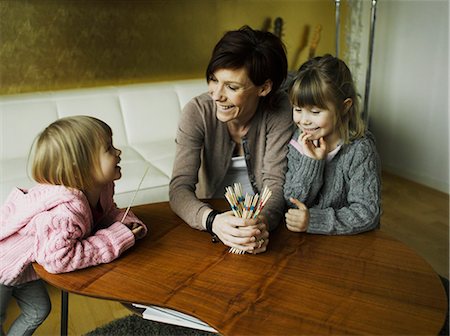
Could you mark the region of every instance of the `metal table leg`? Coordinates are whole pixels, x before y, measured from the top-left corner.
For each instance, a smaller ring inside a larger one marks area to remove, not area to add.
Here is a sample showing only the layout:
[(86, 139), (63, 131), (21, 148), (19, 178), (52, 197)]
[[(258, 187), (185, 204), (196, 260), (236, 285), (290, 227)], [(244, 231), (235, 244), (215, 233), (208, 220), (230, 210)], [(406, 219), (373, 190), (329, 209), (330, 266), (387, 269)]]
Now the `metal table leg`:
[(61, 290), (61, 327), (60, 332), (61, 336), (67, 336), (68, 334), (68, 292)]

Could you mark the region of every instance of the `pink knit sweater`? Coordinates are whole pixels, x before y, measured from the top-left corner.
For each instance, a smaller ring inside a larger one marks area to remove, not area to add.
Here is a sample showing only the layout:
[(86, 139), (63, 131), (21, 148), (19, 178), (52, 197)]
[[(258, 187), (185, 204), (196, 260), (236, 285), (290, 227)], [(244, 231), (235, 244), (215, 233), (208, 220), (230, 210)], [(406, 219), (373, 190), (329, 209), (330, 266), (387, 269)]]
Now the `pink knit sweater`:
[[(134, 245), (135, 239), (130, 229), (120, 222), (125, 211), (118, 209), (113, 201), (114, 184), (112, 183), (105, 188), (100, 197), (100, 203), (103, 210), (103, 215), (94, 228), (92, 213), (87, 199), (81, 191), (67, 188), (62, 186), (39, 184), (28, 190), (14, 189), (8, 197), (0, 212), (0, 283), (7, 285), (19, 284), (39, 278), (32, 268), (31, 263), (36, 262), (43, 266), (48, 272), (55, 273), (69, 272), (74, 270), (109, 262), (115, 259), (125, 250)], [(135, 215), (130, 212), (123, 223), (139, 223), (145, 226)]]

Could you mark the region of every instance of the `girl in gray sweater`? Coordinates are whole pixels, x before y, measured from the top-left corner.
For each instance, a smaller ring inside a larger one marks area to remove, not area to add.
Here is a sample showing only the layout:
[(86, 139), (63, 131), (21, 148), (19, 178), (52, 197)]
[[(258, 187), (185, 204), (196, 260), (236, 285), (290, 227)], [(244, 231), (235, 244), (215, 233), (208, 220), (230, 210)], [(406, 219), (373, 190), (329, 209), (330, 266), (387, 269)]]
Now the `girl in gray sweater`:
[(284, 196), (290, 208), (285, 215), (287, 228), (292, 231), (334, 235), (343, 234), (354, 234), (378, 228), (381, 210), (381, 188), (380, 165), (374, 139), (371, 133), (366, 131), (358, 109), (357, 95), (350, 70), (343, 61), (330, 55), (312, 58), (301, 66), (290, 89), (290, 99), (293, 106), (293, 119), (298, 128), (288, 146), (288, 169), (284, 186)]

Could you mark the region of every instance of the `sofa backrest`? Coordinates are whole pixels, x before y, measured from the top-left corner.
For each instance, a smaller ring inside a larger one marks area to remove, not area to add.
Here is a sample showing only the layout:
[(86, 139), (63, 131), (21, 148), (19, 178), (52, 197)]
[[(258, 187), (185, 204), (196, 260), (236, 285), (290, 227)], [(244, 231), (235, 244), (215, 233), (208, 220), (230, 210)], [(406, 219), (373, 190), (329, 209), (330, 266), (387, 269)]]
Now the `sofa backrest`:
[(20, 186), (27, 187), (33, 184), (29, 181), (24, 185), (23, 178), (27, 176), (27, 158), (34, 139), (48, 125), (59, 118), (74, 115), (91, 115), (103, 120), (110, 125), (113, 131), (114, 144), (135, 156), (138, 155), (143, 158), (150, 156), (155, 159), (154, 166), (169, 177), (170, 165), (174, 158), (164, 158), (164, 151), (170, 150), (173, 156), (174, 146), (173, 141), (175, 137), (179, 116), (184, 105), (193, 97), (207, 91), (207, 82), (203, 79), (193, 79), (168, 82), (149, 83), (67, 90), (52, 92), (0, 96), (0, 183), (3, 204), (5, 194), (9, 193), (11, 186)]
[(176, 131), (178, 118), (182, 108), (188, 100), (202, 92), (206, 92), (207, 86), (205, 80), (198, 79), (169, 82), (136, 84), (113, 87), (103, 87), (83, 89), (67, 90), (45, 93), (22, 94), (6, 96), (0, 96), (0, 121), (1, 125), (0, 146), (0, 160), (26, 157), (37, 134), (56, 119), (72, 115), (90, 115), (102, 119), (112, 127), (114, 134), (114, 141), (118, 146), (141, 142), (160, 140), (174, 137)]

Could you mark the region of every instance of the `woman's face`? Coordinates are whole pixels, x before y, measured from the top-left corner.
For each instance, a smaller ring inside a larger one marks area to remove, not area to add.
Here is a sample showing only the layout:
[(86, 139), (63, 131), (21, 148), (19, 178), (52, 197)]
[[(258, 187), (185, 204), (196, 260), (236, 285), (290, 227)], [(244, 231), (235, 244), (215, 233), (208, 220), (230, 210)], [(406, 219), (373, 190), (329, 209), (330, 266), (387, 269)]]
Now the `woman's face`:
[(252, 118), (256, 111), (260, 97), (266, 95), (270, 92), (271, 86), (266, 83), (260, 86), (255, 86), (247, 75), (245, 68), (239, 69), (220, 69), (214, 72), (209, 79), (208, 86), (208, 91), (215, 103), (217, 108), (216, 115), (219, 120), (223, 122), (233, 121), (238, 123), (244, 125)]

